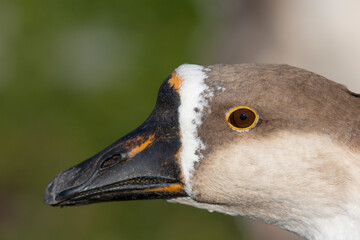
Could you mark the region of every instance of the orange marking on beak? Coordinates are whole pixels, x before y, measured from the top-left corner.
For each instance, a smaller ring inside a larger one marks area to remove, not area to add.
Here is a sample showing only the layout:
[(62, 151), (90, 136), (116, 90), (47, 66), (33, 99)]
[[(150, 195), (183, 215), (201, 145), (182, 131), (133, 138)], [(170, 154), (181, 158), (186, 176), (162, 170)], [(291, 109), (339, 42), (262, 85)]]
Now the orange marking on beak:
[(182, 185), (180, 184), (173, 184), (165, 187), (159, 188), (147, 189), (141, 191), (145, 192), (167, 192), (171, 193), (178, 192), (182, 191), (184, 189)]
[(175, 153), (175, 158), (178, 159), (179, 159), (181, 151), (182, 151), (182, 150), (181, 146), (176, 154)]
[(180, 89), (182, 85), (182, 79), (175, 73), (177, 72), (173, 72), (172, 75), (172, 76), (168, 81), (171, 87), (175, 88), (178, 93), (179, 93)]
[[(140, 145), (135, 147), (130, 151), (129, 156), (131, 158), (133, 157), (144, 150), (144, 149), (150, 145), (151, 145), (155, 138), (154, 139), (154, 134), (153, 134), (149, 136), (147, 140)], [(142, 137), (139, 137), (139, 140), (142, 140)]]
[[(186, 181), (184, 179), (182, 168), (180, 157), (180, 155), (182, 151), (182, 147), (180, 147), (177, 152), (174, 156), (176, 159), (176, 161), (179, 167), (181, 180), (182, 182)], [(181, 136), (181, 133), (180, 134)]]

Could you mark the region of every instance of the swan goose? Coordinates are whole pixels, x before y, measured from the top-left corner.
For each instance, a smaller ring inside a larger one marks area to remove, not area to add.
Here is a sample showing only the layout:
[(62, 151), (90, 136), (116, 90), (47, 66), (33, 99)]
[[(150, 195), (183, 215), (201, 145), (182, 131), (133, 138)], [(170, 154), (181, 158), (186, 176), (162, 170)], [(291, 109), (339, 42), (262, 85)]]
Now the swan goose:
[(161, 85), (156, 106), (146, 121), (136, 129), (91, 158), (57, 175), (48, 185), (43, 199), (46, 204), (57, 206), (78, 205), (107, 201), (160, 198), (232, 215), (240, 215), (281, 227), (309, 239), (360, 239), (360, 95), (351, 92), (343, 86), (311, 72), (286, 65), (260, 65), (252, 64), (200, 66), (185, 64), (177, 68)]

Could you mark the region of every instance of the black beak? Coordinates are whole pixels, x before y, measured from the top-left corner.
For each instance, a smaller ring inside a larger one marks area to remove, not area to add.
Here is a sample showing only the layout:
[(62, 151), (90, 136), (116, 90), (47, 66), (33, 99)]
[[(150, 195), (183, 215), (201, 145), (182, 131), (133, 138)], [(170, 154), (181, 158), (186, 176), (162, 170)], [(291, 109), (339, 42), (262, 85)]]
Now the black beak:
[(186, 196), (184, 190), (181, 169), (178, 157), (181, 148), (178, 118), (179, 97), (175, 89), (171, 88), (167, 78), (160, 89), (157, 103), (154, 110), (149, 117), (139, 128), (122, 138), (91, 158), (57, 175), (48, 185), (44, 197), (44, 202), (49, 205), (57, 206), (80, 205), (108, 201), (132, 200), (141, 199), (165, 199)]

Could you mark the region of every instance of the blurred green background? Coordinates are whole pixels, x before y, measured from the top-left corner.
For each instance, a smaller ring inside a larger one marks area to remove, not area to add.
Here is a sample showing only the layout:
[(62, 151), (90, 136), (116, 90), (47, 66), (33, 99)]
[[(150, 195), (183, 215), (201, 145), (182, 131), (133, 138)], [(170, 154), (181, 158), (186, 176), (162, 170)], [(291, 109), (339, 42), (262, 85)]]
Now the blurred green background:
[(0, 239), (210, 239), (300, 239), (268, 226), (245, 222), (236, 218), (163, 201), (142, 201), (105, 203), (79, 207), (53, 208), (42, 204), (42, 198), (46, 185), (57, 173), (86, 159), (135, 128), (146, 119), (154, 106), (158, 88), (167, 75), (182, 63), (210, 64), (251, 62), (268, 63), (286, 63), (313, 71), (346, 85), (355, 92), (360, 92), (360, 73), (358, 65), (360, 61), (360, 32), (358, 26), (360, 19), (360, 2), (349, 0), (340, 1), (332, 0), (193, 0), (105, 0), (101, 1), (87, 0), (0, 0), (0, 223)]
[(211, 22), (207, 20), (209, 13), (205, 2), (184, 0), (178, 1), (155, 0), (119, 1), (92, 1), (88, 0), (66, 1), (27, 1), (1, 0), (0, 15), (0, 144), (1, 148), (0, 175), (0, 239), (221, 239), (240, 239), (232, 217), (160, 201), (115, 202), (80, 207), (54, 208), (42, 204), (42, 197), (47, 184), (55, 174), (91, 156), (136, 127), (145, 120), (154, 106), (158, 89), (163, 80), (179, 65), (185, 62), (204, 64), (212, 63), (205, 49), (210, 46)]

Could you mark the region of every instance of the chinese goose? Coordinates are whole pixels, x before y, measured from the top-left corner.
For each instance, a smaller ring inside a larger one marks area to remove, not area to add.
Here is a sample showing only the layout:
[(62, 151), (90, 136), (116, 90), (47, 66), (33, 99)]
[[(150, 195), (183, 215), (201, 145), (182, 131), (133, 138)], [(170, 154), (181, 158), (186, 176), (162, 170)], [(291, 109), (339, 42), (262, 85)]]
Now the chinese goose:
[(161, 85), (154, 110), (143, 124), (93, 157), (57, 175), (48, 185), (44, 198), (45, 203), (56, 206), (79, 205), (107, 201), (160, 198), (228, 214), (244, 216), (281, 227), (309, 239), (360, 239), (360, 95), (351, 92), (343, 86), (311, 72), (286, 65), (257, 65), (253, 64), (200, 66), (185, 64), (175, 70)]

